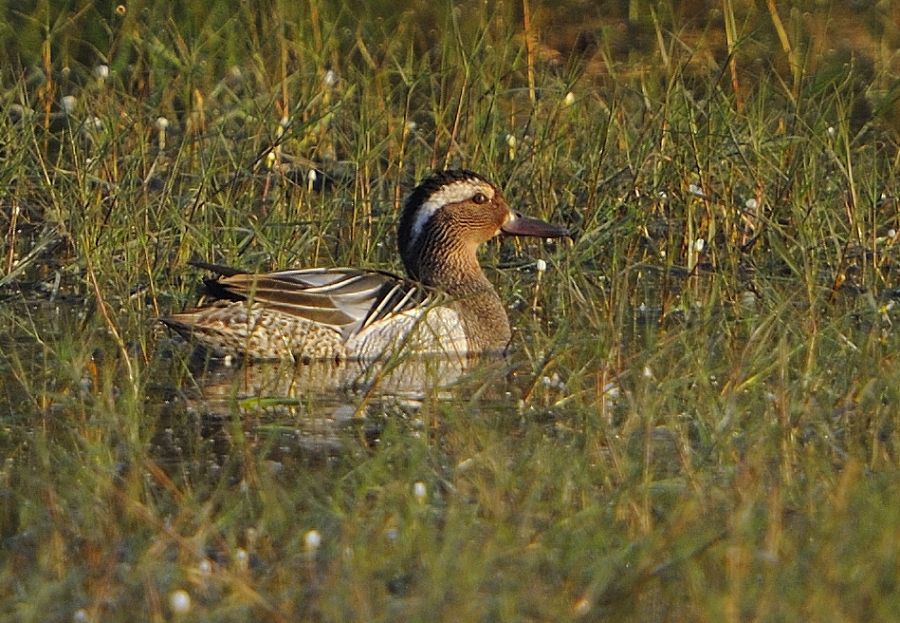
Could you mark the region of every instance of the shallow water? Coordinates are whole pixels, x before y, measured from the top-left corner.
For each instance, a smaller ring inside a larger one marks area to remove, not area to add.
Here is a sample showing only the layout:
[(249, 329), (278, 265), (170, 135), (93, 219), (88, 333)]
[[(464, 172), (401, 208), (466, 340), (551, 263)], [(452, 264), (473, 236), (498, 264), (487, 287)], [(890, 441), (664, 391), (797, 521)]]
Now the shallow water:
[[(195, 361), (194, 369), (181, 378), (170, 377), (169, 398), (156, 404), (162, 422), (193, 420), (213, 431), (220, 430), (227, 422), (239, 421), (247, 432), (268, 440), (273, 454), (291, 451), (314, 456), (350, 451), (376, 443), (386, 418), (398, 418), (413, 430), (426, 426), (419, 416), (424, 404), (452, 400), (473, 391), (473, 386), (491, 384), (490, 391), (472, 403), (471, 408), (484, 413), (515, 410), (517, 389), (510, 375), (512, 362), (502, 359), (463, 363), (455, 359), (427, 358), (408, 358), (393, 362), (380, 362), (246, 363), (226, 365), (220, 360)], [(163, 430), (171, 437), (173, 428), (168, 426)]]

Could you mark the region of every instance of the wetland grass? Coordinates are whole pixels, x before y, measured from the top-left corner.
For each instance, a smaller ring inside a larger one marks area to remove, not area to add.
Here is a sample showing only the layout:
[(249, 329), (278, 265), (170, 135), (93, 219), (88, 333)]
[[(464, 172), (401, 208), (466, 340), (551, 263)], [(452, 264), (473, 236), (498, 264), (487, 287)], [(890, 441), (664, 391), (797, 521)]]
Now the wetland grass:
[[(428, 9), (422, 3), (270, 3), (265, 11), (230, 2), (124, 4), (69, 13), (48, 2), (7, 14), (0, 36), (0, 506), (0, 621), (347, 621), (398, 620), (891, 621), (900, 609), (900, 340), (897, 336), (899, 34), (883, 3), (868, 3), (859, 15), (828, 1), (809, 11), (733, 0), (698, 16), (672, 5), (630, 2), (621, 14), (566, 1), (556, 8), (474, 2)], [(195, 303), (193, 258), (252, 268), (346, 265), (399, 269), (392, 236), (403, 195), (429, 169), (463, 165), (499, 181), (511, 203), (579, 232), (572, 245), (494, 243), (482, 259), (511, 310), (516, 349), (509, 359), (475, 365), (447, 388), (427, 384), (414, 399), (373, 387), (312, 390), (334, 371), (303, 370), (314, 380), (277, 385), (284, 370), (206, 368), (156, 323), (158, 315)]]

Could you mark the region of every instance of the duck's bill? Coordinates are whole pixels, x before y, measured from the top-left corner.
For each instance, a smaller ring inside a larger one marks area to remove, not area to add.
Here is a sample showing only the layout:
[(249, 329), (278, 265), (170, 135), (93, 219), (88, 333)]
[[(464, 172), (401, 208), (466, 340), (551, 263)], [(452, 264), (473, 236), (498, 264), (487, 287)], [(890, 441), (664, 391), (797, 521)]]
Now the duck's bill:
[(515, 217), (506, 222), (501, 228), (501, 231), (506, 234), (518, 236), (525, 236), (545, 238), (553, 238), (566, 237), (571, 235), (570, 231), (566, 228), (551, 224), (541, 220), (521, 215), (516, 213)]

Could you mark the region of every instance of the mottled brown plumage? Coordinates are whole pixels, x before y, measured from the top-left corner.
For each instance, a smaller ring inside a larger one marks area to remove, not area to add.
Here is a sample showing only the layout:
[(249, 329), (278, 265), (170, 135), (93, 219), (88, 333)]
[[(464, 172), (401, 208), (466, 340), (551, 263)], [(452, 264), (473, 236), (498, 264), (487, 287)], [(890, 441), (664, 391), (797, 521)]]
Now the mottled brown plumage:
[(477, 246), (501, 233), (520, 236), (557, 237), (568, 235), (567, 230), (512, 212), (499, 189), (474, 172), (462, 170), (440, 171), (422, 182), (408, 197), (398, 227), (397, 243), (409, 280), (386, 272), (345, 268), (294, 270), (252, 275), (229, 268), (199, 263), (219, 275), (205, 281), (214, 302), (162, 319), (163, 323), (218, 355), (243, 355), (258, 359), (374, 359), (400, 348), (418, 353), (459, 355), (505, 351), (510, 339), (510, 329), (504, 306), (479, 265), (476, 254)]

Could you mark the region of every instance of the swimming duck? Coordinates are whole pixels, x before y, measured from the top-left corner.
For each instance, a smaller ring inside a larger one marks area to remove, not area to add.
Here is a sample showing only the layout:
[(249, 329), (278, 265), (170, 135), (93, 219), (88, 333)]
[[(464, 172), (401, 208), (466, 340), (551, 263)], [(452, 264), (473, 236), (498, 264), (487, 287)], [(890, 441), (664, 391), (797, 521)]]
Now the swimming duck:
[(217, 356), (244, 356), (252, 359), (341, 360), (374, 360), (401, 347), (417, 354), (465, 355), (504, 353), (512, 336), (505, 307), (477, 261), (476, 248), (499, 234), (551, 238), (569, 236), (569, 230), (512, 211), (498, 188), (482, 176), (469, 170), (447, 170), (433, 174), (418, 185), (406, 199), (397, 232), (397, 244), (408, 278), (382, 271), (351, 268), (314, 268), (253, 274), (218, 265), (195, 263), (217, 275), (204, 281), (212, 300), (198, 307), (160, 319), (163, 323)]

